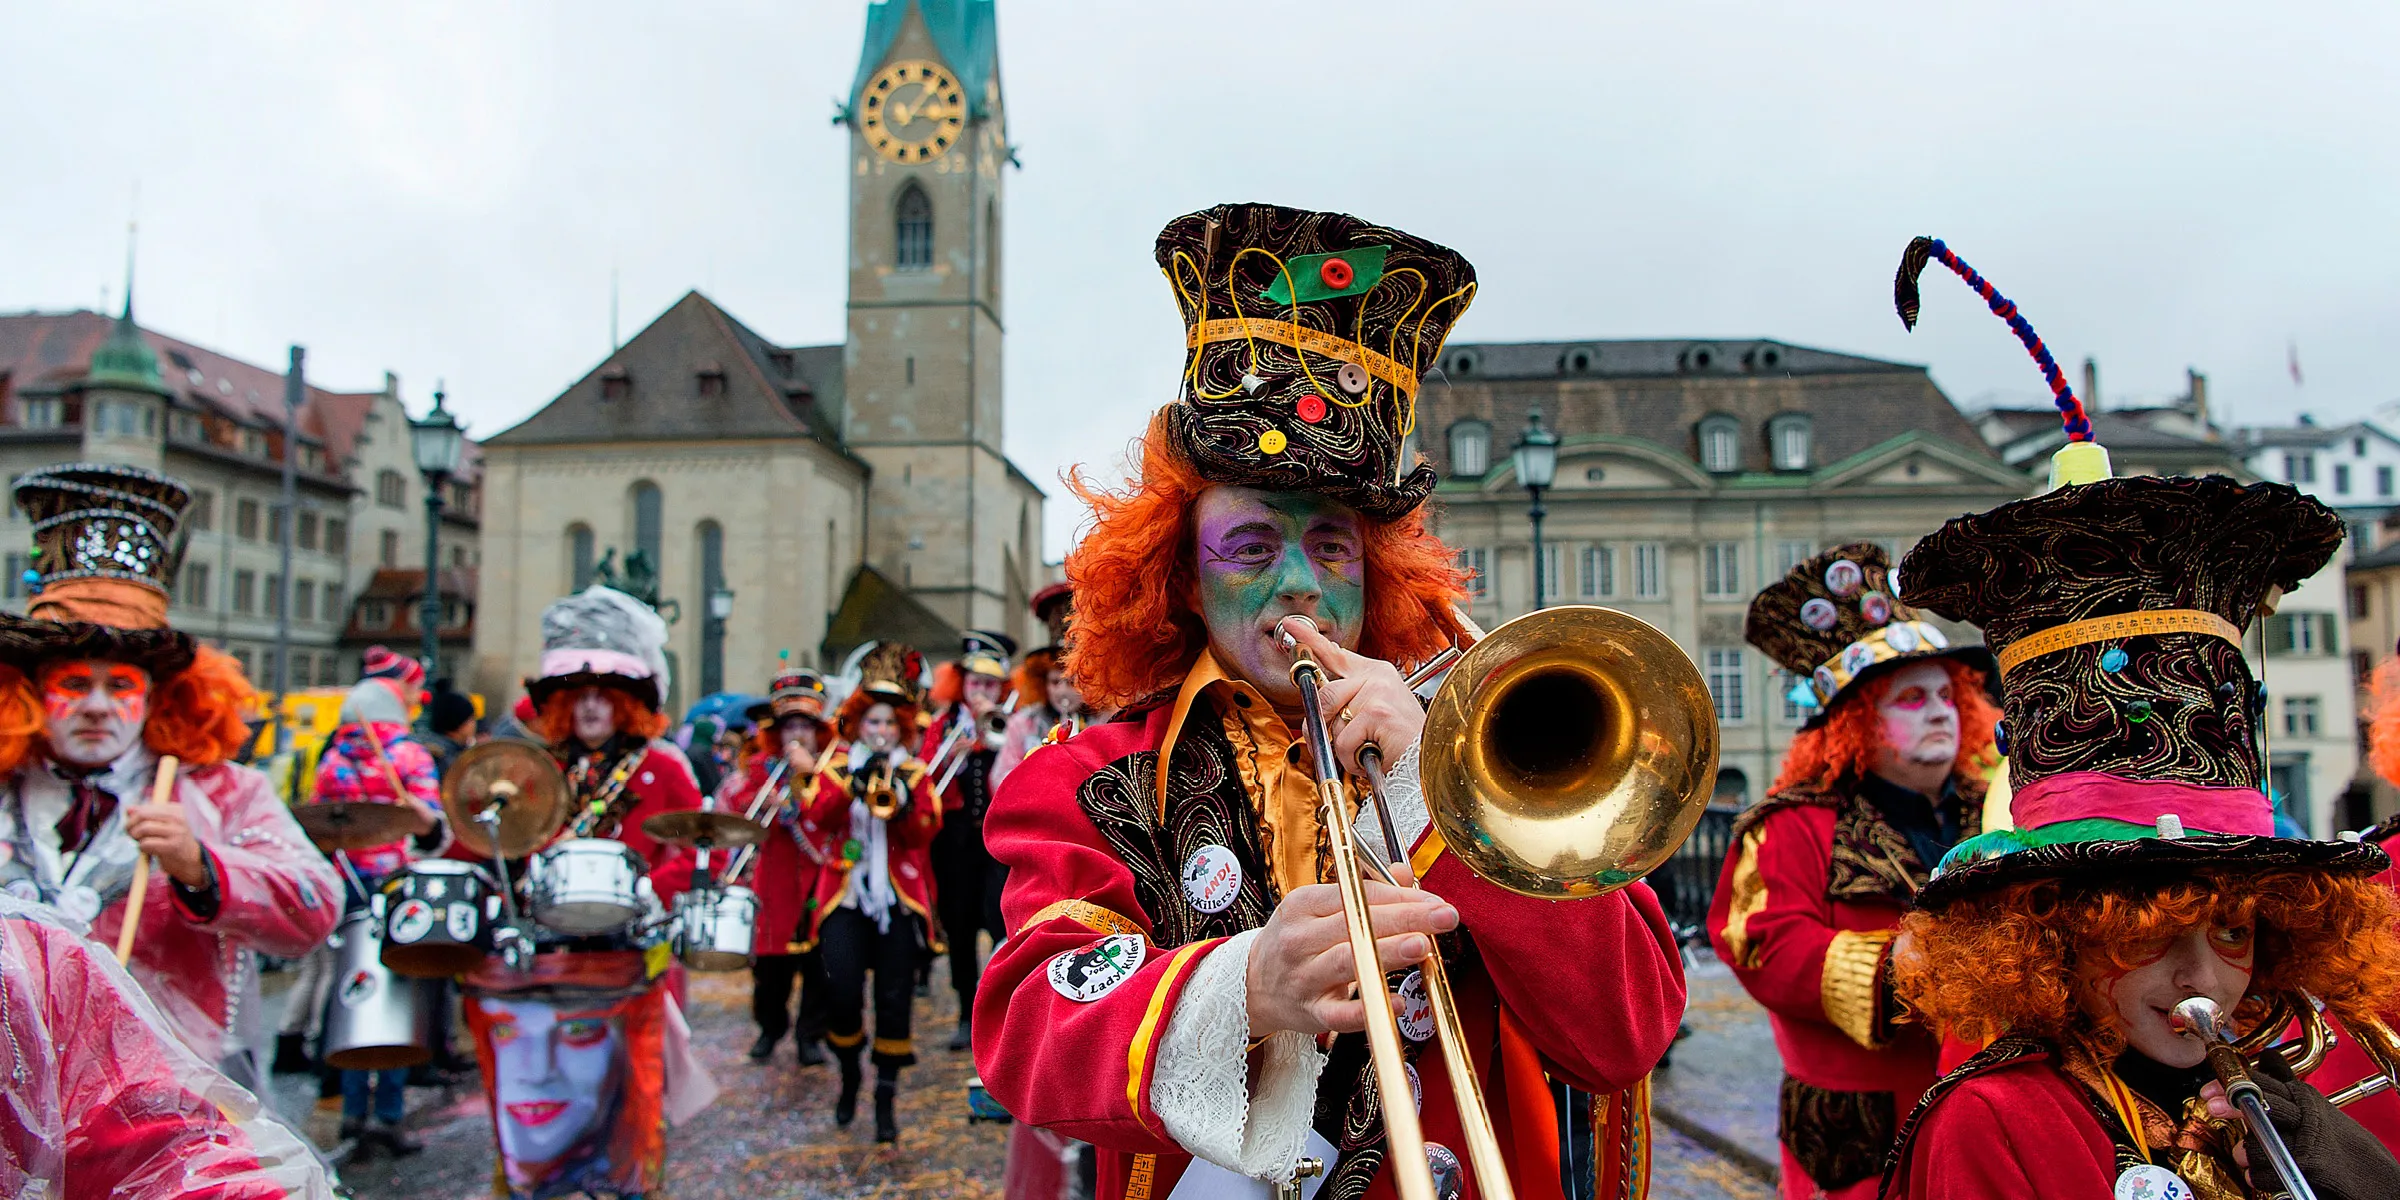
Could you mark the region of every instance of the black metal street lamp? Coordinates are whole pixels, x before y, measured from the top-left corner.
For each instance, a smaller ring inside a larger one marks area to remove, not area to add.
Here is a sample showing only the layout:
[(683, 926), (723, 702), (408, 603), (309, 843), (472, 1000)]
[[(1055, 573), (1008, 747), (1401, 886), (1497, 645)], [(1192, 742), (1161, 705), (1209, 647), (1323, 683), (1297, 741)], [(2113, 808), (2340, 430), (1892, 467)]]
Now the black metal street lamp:
[(1544, 608), (1544, 555), (1542, 537), (1542, 522), (1546, 514), (1542, 499), (1542, 492), (1553, 484), (1556, 468), (1558, 437), (1543, 429), (1540, 408), (1529, 408), (1525, 429), (1513, 452), (1515, 471), (1519, 481), (1528, 491), (1531, 501), (1529, 511), (1532, 529), (1532, 549), (1533, 609)]
[(428, 686), (440, 677), (440, 634), (443, 610), (439, 582), (439, 525), (443, 510), (442, 490), (461, 462), (464, 438), (460, 425), (445, 406), (446, 393), (437, 385), (434, 408), (421, 420), (410, 422), (414, 460), (426, 484), (426, 565), (424, 591), (420, 608), (422, 652)]

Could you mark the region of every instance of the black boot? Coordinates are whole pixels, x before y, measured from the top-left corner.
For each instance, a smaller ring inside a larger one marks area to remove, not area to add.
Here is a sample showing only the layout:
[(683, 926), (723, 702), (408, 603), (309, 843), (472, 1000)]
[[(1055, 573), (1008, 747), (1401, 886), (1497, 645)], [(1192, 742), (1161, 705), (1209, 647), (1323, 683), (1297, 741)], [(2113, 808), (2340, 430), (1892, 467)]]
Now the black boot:
[(369, 1127), (366, 1136), (395, 1156), (406, 1156), (421, 1152), (424, 1148), (423, 1144), (407, 1135), (398, 1122), (388, 1123), (378, 1120)]
[(810, 1036), (797, 1039), (796, 1058), (799, 1066), (810, 1067), (821, 1065), (826, 1061), (825, 1053), (816, 1037)]
[(304, 1034), (286, 1033), (278, 1035), (271, 1067), (271, 1074), (304, 1074), (312, 1070), (315, 1065), (306, 1051)]
[(770, 1058), (781, 1036), (762, 1033), (747, 1052), (750, 1061), (763, 1063)]
[(965, 1051), (972, 1049), (971, 1021), (963, 1015), (948, 1043), (948, 1049), (952, 1051)]
[(837, 1047), (833, 1050), (841, 1071), (841, 1088), (835, 1107), (836, 1126), (847, 1127), (855, 1117), (858, 1096), (863, 1080), (860, 1058), (861, 1046)]
[(898, 1132), (894, 1108), (896, 1096), (896, 1078), (884, 1077), (878, 1079), (875, 1090), (875, 1119), (876, 1125), (875, 1140), (879, 1143), (896, 1143)]

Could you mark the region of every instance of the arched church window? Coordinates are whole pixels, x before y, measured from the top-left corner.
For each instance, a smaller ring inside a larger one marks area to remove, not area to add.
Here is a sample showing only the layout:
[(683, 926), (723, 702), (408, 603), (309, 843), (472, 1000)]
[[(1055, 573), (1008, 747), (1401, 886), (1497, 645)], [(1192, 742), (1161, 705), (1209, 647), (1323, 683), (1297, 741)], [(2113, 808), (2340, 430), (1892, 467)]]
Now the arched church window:
[(635, 549), (646, 555), (653, 571), (659, 567), (663, 548), (663, 499), (660, 489), (653, 482), (642, 480), (633, 485), (631, 492), (634, 514)]
[(569, 527), (568, 534), (570, 549), (571, 590), (579, 592), (592, 584), (595, 565), (595, 537), (593, 531), (588, 525), (577, 523)]
[(895, 210), (895, 261), (897, 269), (905, 271), (929, 270), (933, 259), (933, 214), (929, 197), (916, 183), (910, 182), (900, 191)]

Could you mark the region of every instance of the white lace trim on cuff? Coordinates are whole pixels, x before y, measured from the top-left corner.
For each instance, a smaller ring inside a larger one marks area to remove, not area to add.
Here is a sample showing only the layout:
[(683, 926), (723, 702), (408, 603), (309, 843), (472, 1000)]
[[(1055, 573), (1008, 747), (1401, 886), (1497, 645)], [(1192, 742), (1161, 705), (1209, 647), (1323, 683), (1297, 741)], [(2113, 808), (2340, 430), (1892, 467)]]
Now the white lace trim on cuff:
[[(1420, 743), (1412, 743), (1402, 755), (1388, 763), (1386, 771), (1386, 797), (1404, 855), (1412, 851), (1430, 823), (1430, 815), (1423, 797), (1420, 767)], [(1356, 825), (1362, 844), (1381, 861), (1389, 861), (1383, 842), (1380, 825), (1370, 801), (1362, 805)]]
[(1311, 1037), (1290, 1030), (1270, 1036), (1264, 1044), (1256, 1081), (1249, 1078), (1246, 967), (1257, 930), (1235, 936), (1202, 958), (1176, 1004), (1159, 1049), (1149, 1098), (1169, 1137), (1194, 1156), (1243, 1175), (1265, 1179), (1288, 1179), (1304, 1145), (1315, 1106), (1317, 1081), (1325, 1060)]

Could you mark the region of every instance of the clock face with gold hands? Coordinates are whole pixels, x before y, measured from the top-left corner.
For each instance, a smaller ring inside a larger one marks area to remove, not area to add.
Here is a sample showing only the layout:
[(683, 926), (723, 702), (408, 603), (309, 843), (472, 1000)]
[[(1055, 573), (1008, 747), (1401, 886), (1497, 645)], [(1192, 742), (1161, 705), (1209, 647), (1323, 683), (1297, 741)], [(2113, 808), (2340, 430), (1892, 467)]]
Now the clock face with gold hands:
[(966, 110), (962, 88), (951, 74), (933, 62), (915, 60), (892, 63), (872, 78), (862, 92), (860, 124), (862, 134), (875, 151), (891, 161), (906, 164), (930, 162), (956, 145), (965, 122)]

